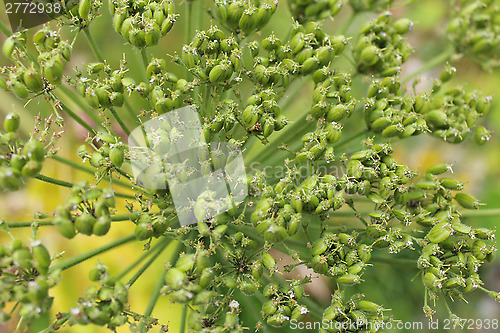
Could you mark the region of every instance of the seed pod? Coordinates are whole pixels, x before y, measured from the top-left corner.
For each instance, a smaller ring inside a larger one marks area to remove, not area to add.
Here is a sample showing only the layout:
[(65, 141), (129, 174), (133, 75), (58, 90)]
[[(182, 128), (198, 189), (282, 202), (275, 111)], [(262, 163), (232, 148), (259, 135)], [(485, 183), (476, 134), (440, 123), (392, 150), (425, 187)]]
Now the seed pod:
[(328, 141), (328, 142), (332, 144), (336, 142), (340, 139), (342, 132), (342, 127), (340, 124), (336, 123), (330, 123), (326, 128), (326, 137)]
[(439, 164), (428, 168), (426, 172), (429, 174), (434, 175), (438, 175), (444, 173), (448, 171), (452, 171), (451, 165), (447, 164)]
[(248, 105), (243, 112), (242, 117), (242, 121), (243, 125), (249, 128), (254, 126), (257, 122), (259, 118), (258, 107), (257, 107), (253, 105)]
[(191, 270), (194, 266), (195, 262), (195, 258), (194, 254), (185, 254), (180, 257), (176, 263), (175, 267), (184, 272), (187, 272)]
[(377, 314), (381, 312), (382, 309), (383, 311), (383, 307), (375, 303), (368, 301), (362, 300), (358, 302), (357, 301), (356, 306), (357, 308), (365, 312), (372, 314)]
[(478, 209), (480, 205), (479, 201), (473, 197), (467, 194), (463, 193), (458, 193), (455, 195), (455, 199), (459, 204), (461, 207), (468, 209)]
[(4, 130), (7, 132), (16, 132), (19, 127), (20, 122), (20, 118), (18, 113), (9, 113), (5, 118), (3, 124)]
[(34, 177), (39, 174), (42, 168), (42, 164), (38, 161), (32, 160), (30, 160), (22, 167), (21, 172), (23, 176), (28, 177)]
[(142, 48), (146, 47), (145, 32), (146, 31), (136, 28), (131, 28), (128, 34), (128, 40), (130, 43), (138, 48)]
[(411, 30), (413, 26), (413, 22), (410, 20), (406, 18), (402, 18), (393, 23), (393, 27), (396, 31), (397, 33), (401, 35), (405, 34)]
[(139, 222), (136, 227), (134, 233), (137, 239), (141, 241), (143, 241), (153, 237), (153, 229), (151, 224), (149, 223), (143, 223)]
[(23, 79), (26, 86), (30, 91), (35, 92), (40, 92), (43, 88), (43, 83), (42, 79), (40, 75), (35, 69), (31, 68), (31, 69), (26, 70), (23, 75)]
[(362, 164), (359, 160), (352, 160), (350, 161), (349, 161), (346, 168), (347, 174), (350, 177), (356, 178), (360, 178), (362, 177), (364, 168)]
[(277, 307), (274, 300), (269, 300), (265, 302), (262, 307), (262, 312), (267, 315), (272, 315), (277, 311)]
[(380, 59), (380, 50), (377, 46), (373, 45), (369, 45), (371, 46), (366, 47), (361, 51), (360, 56), (361, 62), (365, 65), (369, 67), (374, 66)]
[(50, 265), (51, 261), (50, 255), (48, 251), (45, 246), (40, 243), (32, 248), (32, 252), (34, 257), (36, 261), (36, 265), (37, 269), (47, 271), (47, 269)]
[(357, 284), (361, 282), (361, 280), (359, 276), (354, 274), (345, 274), (337, 278), (337, 282), (342, 284), (344, 285), (351, 286)]
[(25, 145), (23, 149), (23, 154), (29, 158), (29, 159), (37, 161), (42, 161), (45, 157), (45, 150), (41, 142), (34, 140), (29, 140)]
[(433, 243), (440, 243), (447, 239), (451, 234), (452, 230), (451, 226), (446, 220), (435, 225), (429, 232), (427, 236), (428, 239)]
[(8, 168), (4, 168), (0, 169), (0, 188), (2, 188), (11, 191), (17, 191), (19, 188), (19, 183), (18, 179), (19, 177), (19, 173), (20, 172), (15, 169), (11, 168), (6, 167)]
[(165, 282), (167, 286), (174, 290), (179, 290), (182, 286), (184, 284), (187, 282), (187, 277), (186, 273), (185, 273), (179, 269), (174, 267), (169, 269), (165, 277)]
[(111, 162), (115, 167), (120, 168), (123, 163), (124, 159), (124, 147), (121, 145), (115, 145), (110, 149), (109, 156)]
[(257, 22), (256, 11), (254, 7), (251, 7), (244, 10), (242, 15), (239, 21), (239, 27), (244, 33), (248, 33), (254, 29), (256, 25)]
[(224, 74), (224, 69), (222, 65), (217, 65), (210, 71), (209, 75), (209, 79), (211, 83), (215, 83), (223, 80)]
[(274, 269), (276, 265), (274, 258), (267, 252), (262, 255), (262, 262), (265, 268), (271, 271), (271, 273)]
[(98, 168), (99, 168), (105, 164), (106, 162), (103, 156), (98, 152), (93, 152), (90, 159), (90, 164), (95, 167)]
[(345, 118), (348, 114), (348, 108), (343, 104), (338, 104), (330, 109), (327, 114), (326, 119), (329, 122), (337, 122)]
[(481, 145), (485, 144), (490, 138), (491, 136), (491, 131), (487, 130), (484, 126), (479, 126), (475, 129), (474, 138), (476, 144)]
[(250, 296), (254, 295), (257, 290), (257, 288), (256, 284), (252, 282), (247, 282), (245, 281), (240, 284), (239, 288), (245, 295)]
[(444, 112), (440, 110), (432, 110), (425, 114), (425, 120), (430, 124), (436, 128), (446, 128), (448, 124), (448, 118), (445, 112)]
[(442, 178), (439, 180), (441, 185), (442, 186), (447, 189), (452, 190), (462, 190), (464, 184), (461, 182), (451, 178)]
[(91, 8), (91, 4), (90, 0), (80, 0), (79, 3), (78, 10), (78, 14), (80, 18), (86, 21), (88, 21)]
[(28, 90), (26, 86), (22, 83), (16, 80), (10, 82), (10, 88), (12, 92), (13, 92), (15, 96), (21, 99), (25, 99), (28, 98)]
[(69, 239), (73, 238), (76, 234), (74, 226), (72, 222), (68, 219), (60, 216), (56, 216), (54, 219), (54, 224), (58, 230), (61, 235)]
[(85, 235), (92, 235), (93, 231), (93, 228), (96, 221), (95, 217), (88, 213), (85, 212), (81, 214), (75, 219), (75, 227), (77, 231)]
[(44, 76), (49, 82), (50, 83), (54, 85), (60, 85), (62, 81), (63, 75), (63, 66), (60, 61), (54, 59), (46, 62), (44, 66)]
[(13, 36), (10, 36), (5, 40), (3, 45), (3, 49), (2, 49), (4, 54), (7, 58), (11, 58), (12, 54), (14, 50), (15, 45), (15, 41)]

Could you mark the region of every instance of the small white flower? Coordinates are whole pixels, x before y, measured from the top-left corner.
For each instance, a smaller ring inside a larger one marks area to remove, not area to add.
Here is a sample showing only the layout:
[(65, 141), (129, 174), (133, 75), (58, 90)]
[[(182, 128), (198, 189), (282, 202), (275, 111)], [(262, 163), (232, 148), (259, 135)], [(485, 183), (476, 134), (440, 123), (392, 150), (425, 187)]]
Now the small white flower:
[(229, 307), (235, 309), (237, 309), (239, 306), (239, 302), (235, 300), (233, 300), (229, 303)]
[(301, 307), (300, 312), (302, 315), (307, 314), (309, 311), (307, 308), (303, 307)]

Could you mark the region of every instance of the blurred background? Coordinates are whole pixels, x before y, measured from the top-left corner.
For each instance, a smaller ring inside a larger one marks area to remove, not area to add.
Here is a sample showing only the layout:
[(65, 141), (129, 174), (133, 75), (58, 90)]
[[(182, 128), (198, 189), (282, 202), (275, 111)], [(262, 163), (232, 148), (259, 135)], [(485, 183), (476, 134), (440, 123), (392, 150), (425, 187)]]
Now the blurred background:
[[(460, 86), (468, 90), (478, 89), (493, 96), (494, 104), (483, 125), (495, 132), (489, 142), (481, 147), (469, 139), (458, 146), (424, 135), (393, 143), (396, 160), (406, 163), (410, 168), (422, 171), (435, 163), (453, 163), (454, 177), (466, 183), (464, 190), (487, 204), (483, 209), (500, 208), (500, 140), (496, 133), (500, 133), (500, 103), (495, 95), (500, 85), (500, 71), (484, 72), (479, 65), (460, 58), (455, 64), (457, 75), (447, 86)], [(367, 281), (358, 287), (369, 299), (392, 309), (393, 316), (404, 321), (427, 321), (422, 311), (424, 290), (419, 279), (412, 280), (418, 271), (411, 266), (397, 266), (381, 263), (375, 274), (373, 269), (368, 269), (363, 278)], [(414, 30), (408, 34), (409, 41), (416, 51), (405, 65), (403, 73), (412, 73), (441, 53), (447, 46), (446, 29), (451, 9), (448, 1), (419, 0), (415, 1), (396, 1), (393, 11), (394, 17), (409, 17), (414, 23)], [(52, 316), (59, 311), (68, 311), (89, 284), (87, 274), (100, 261), (117, 273), (142, 252), (142, 244), (128, 244), (64, 272), (62, 282), (51, 292), (55, 299)], [(0, 193), (0, 217), (6, 221), (29, 221), (37, 211), (50, 213), (67, 197), (69, 190), (32, 179), (18, 192)], [(103, 55), (111, 66), (116, 68), (125, 54), (132, 76), (140, 79), (140, 54), (112, 29), (110, 14), (105, 3), (100, 17), (92, 24), (91, 29)], [(110, 233), (106, 238), (79, 236), (69, 242), (51, 228), (40, 227), (40, 237), (52, 253), (59, 253), (66, 258), (130, 233), (133, 229), (130, 223), (114, 223)], [(0, 90), (0, 120), (9, 112), (16, 111), (21, 115), (21, 127), (24, 137), (28, 138), (34, 124), (34, 117), (39, 113), (43, 118), (52, 111), (42, 98), (26, 104), (9, 93)], [(170, 62), (170, 56), (185, 43), (183, 17), (185, 7), (183, 1), (176, 1), (176, 7), (180, 17), (172, 31), (165, 36), (157, 46), (147, 52), (166, 59), (169, 64), (168, 70), (182, 77), (184, 69)], [(482, 292), (474, 292), (468, 295), (468, 305), (458, 299), (452, 304), (453, 310), (460, 318), (500, 318), (500, 306)], [(159, 260), (134, 285), (130, 293), (131, 310), (141, 313), (146, 307), (150, 295), (163, 268)], [(63, 139), (58, 141), (59, 155), (81, 163), (75, 151), (85, 138), (85, 131), (70, 119), (66, 119)], [(161, 297), (152, 315), (168, 326), (170, 332), (179, 332), (180, 306), (172, 305), (166, 297)], [(291, 22), (286, 1), (280, 1), (279, 9), (258, 39), (265, 37), (273, 30), (280, 39), (285, 37)], [(88, 174), (48, 160), (44, 165), (43, 174), (71, 182), (89, 178)], [(293, 121), (311, 107), (312, 83), (293, 96), (294, 100), (283, 113)], [(66, 67), (67, 71), (96, 60), (82, 33), (75, 44), (71, 61)], [(493, 263), (487, 264), (481, 274), (488, 289), (500, 291), (500, 262), (497, 258)], [(443, 69), (441, 64), (420, 75), (421, 82), (417, 86), (417, 92), (428, 91)], [(326, 20), (324, 24), (326, 32), (336, 35), (349, 16), (350, 8), (346, 8), (332, 20)], [(362, 25), (377, 14), (362, 14), (357, 17), (347, 30), (346, 36), (354, 36)], [(467, 218), (470, 225), (494, 228), (498, 223), (499, 217)], [(362, 98), (369, 85), (358, 75), (353, 82), (353, 96)], [(61, 332), (105, 332), (105, 328), (76, 326), (62, 329)], [(346, 122), (344, 133), (359, 131), (359, 119), (356, 115)], [(308, 291), (314, 296), (328, 295), (330, 286), (325, 282)], [(21, 230), (11, 230), (14, 236), (26, 239), (30, 234), (27, 229)], [(349, 71), (349, 64), (342, 56), (334, 67)], [(448, 314), (441, 303), (436, 318), (444, 319)], [(74, 101), (62, 101), (83, 117)], [(257, 153), (262, 148), (262, 144), (256, 143), (247, 154)], [(0, 326), (0, 332), (13, 332), (15, 328), (11, 325)], [(34, 328), (47, 326), (48, 318), (44, 316)], [(279, 146), (279, 134), (271, 137), (272, 147)], [(8, 233), (0, 232), (0, 241), (9, 241)], [(145, 106), (138, 100), (133, 102), (138, 111)], [(1, 9), (0, 19), (7, 23), (7, 17)], [(325, 305), (329, 304), (329, 299), (324, 297), (318, 300)], [(204, 15), (204, 26), (208, 27), (210, 18)], [(2, 56), (0, 65), (6, 65), (6, 59)], [(74, 34), (62, 29), (67, 37)], [(38, 28), (31, 28), (28, 33), (33, 34)], [(123, 208), (125, 200), (116, 205)], [(118, 332), (127, 332), (129, 328), (123, 328)], [(286, 327), (275, 332), (287, 332)], [(203, 0), (205, 6), (212, 2)], [(168, 258), (168, 250), (162, 254)], [(352, 146), (353, 151), (361, 146)], [(2, 34), (1, 43), (6, 38)]]

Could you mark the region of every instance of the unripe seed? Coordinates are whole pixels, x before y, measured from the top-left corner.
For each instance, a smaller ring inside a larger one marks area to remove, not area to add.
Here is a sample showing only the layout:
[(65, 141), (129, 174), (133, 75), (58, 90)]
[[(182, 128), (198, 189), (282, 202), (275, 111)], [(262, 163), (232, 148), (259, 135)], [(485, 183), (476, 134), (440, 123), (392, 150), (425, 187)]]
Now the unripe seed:
[(26, 99), (28, 96), (28, 90), (26, 86), (22, 83), (16, 80), (17, 81), (11, 81), (10, 84), (10, 88), (12, 91), (16, 96), (17, 97), (21, 99)]
[(90, 0), (80, 0), (79, 2), (78, 11), (79, 17), (86, 21), (88, 21), (91, 8), (91, 4)]
[(20, 118), (18, 113), (9, 113), (5, 118), (3, 124), (4, 130), (7, 132), (16, 132), (19, 127), (20, 122)]
[(23, 77), (24, 82), (26, 86), (30, 91), (34, 92), (38, 92), (42, 90), (43, 88), (43, 83), (42, 79), (40, 75), (35, 69), (32, 68), (24, 72)]
[(379, 61), (380, 57), (380, 52), (379, 48), (374, 45), (372, 45), (367, 47), (362, 50), (360, 56), (362, 63), (369, 67), (373, 66)]
[(478, 200), (471, 196), (467, 194), (463, 193), (458, 193), (455, 195), (455, 199), (459, 204), (461, 207), (468, 209), (478, 209), (480, 204)]
[(428, 239), (433, 243), (440, 243), (447, 239), (451, 234), (452, 230), (451, 226), (446, 220), (435, 225), (429, 232), (427, 236)]
[(110, 149), (109, 156), (111, 162), (115, 167), (120, 168), (123, 163), (124, 159), (124, 147), (121, 145), (116, 145)]
[(93, 231), (93, 228), (96, 220), (93, 216), (86, 212), (81, 214), (75, 219), (75, 227), (77, 231), (83, 234), (88, 235), (92, 235)]

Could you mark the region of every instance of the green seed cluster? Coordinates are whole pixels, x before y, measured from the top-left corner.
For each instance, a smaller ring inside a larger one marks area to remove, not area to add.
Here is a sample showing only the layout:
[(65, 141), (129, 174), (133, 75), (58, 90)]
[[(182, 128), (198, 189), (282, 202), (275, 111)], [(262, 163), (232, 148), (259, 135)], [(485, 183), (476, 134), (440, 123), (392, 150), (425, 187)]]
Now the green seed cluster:
[(60, 271), (48, 271), (52, 260), (48, 251), (40, 241), (35, 241), (28, 247), (19, 240), (15, 240), (10, 243), (0, 245), (0, 268), (2, 271), (0, 278), (0, 286), (4, 291), (0, 297), (0, 303), (2, 310), (0, 313), (0, 320), (3, 322), (10, 320), (12, 314), (5, 310), (7, 304), (17, 303), (20, 305), (19, 314), (27, 319), (31, 319), (49, 310), (52, 304), (53, 298), (49, 296), (49, 289), (55, 286), (60, 278)]
[(488, 67), (497, 66), (499, 60), (498, 56), (500, 49), (499, 29), (498, 22), (500, 18), (500, 9), (498, 1), (492, 0), (469, 1), (459, 1), (457, 5), (461, 6), (454, 12), (454, 17), (449, 23), (447, 32), (457, 51), (466, 55), (483, 66)]
[(330, 329), (321, 329), (318, 331), (322, 333), (331, 332), (337, 332), (344, 331), (344, 327), (355, 332), (366, 332), (377, 331), (387, 323), (393, 320), (389, 317), (384, 317), (383, 312), (385, 309), (380, 305), (364, 299), (364, 295), (360, 294), (353, 295), (349, 300), (345, 300), (344, 292), (339, 291), (335, 291), (330, 305), (325, 310), (321, 319), (330, 325)]
[(316, 272), (325, 275), (335, 277), (337, 282), (343, 285), (349, 286), (357, 284), (362, 281), (360, 277), (363, 270), (371, 258), (371, 247), (365, 244), (357, 244), (357, 236), (354, 232), (352, 235), (344, 233), (334, 234), (326, 232), (312, 245), (312, 258), (310, 266)]
[(262, 29), (269, 21), (277, 8), (278, 0), (215, 0), (214, 13), (222, 25), (226, 26), (231, 30), (238, 33), (241, 32), (248, 34), (256, 30)]
[(90, 236), (90, 235), (103, 236), (107, 234), (111, 225), (111, 220), (110, 209), (115, 208), (115, 198), (113, 193), (96, 188), (90, 188), (84, 183), (74, 184), (71, 190), (71, 194), (67, 199), (65, 204), (57, 207), (55, 216), (54, 223), (61, 235), (67, 238), (72, 238), (78, 233)]
[(310, 20), (318, 20), (327, 18), (335, 16), (341, 9), (344, 2), (339, 0), (292, 0), (288, 2), (290, 10), (294, 18), (296, 18), (300, 23)]
[(291, 320), (299, 320), (310, 311), (306, 307), (299, 304), (298, 302), (304, 295), (304, 290), (300, 281), (294, 280), (288, 285), (280, 285), (276, 283), (270, 283), (265, 286), (263, 290), (263, 294), (268, 300), (263, 303), (261, 313), (266, 321), (266, 323), (274, 327), (283, 327)]
[(31, 92), (35, 96), (39, 95), (48, 85), (57, 86), (62, 83), (64, 65), (70, 60), (71, 54), (71, 46), (67, 41), (61, 40), (59, 33), (45, 28), (36, 33), (33, 37), (33, 41), (39, 53), (37, 59), (28, 59), (31, 65), (25, 65), (22, 59), (26, 57), (25, 50), (27, 39), (25, 31), (19, 32), (7, 38), (3, 45), (3, 52), (5, 56), (13, 60), (16, 64), (16, 66), (2, 68), (0, 72), (4, 75), (0, 77), (0, 87), (12, 91), (19, 99), (28, 99)]
[(173, 0), (145, 1), (114, 0), (110, 2), (110, 10), (113, 17), (113, 26), (116, 32), (120, 33), (129, 43), (141, 49), (150, 46), (154, 46), (158, 44), (159, 40), (171, 30), (176, 19), (176, 15), (174, 9), (174, 4)]
[(0, 131), (0, 147), (6, 148), (0, 154), (0, 190), (9, 191), (15, 191), (19, 189), (21, 184), (24, 183), (25, 179), (37, 176), (42, 169), (42, 163), (47, 153), (43, 144), (34, 138), (26, 142), (20, 140), (17, 133), (20, 123), (20, 116), (16, 113), (10, 113), (5, 118), (3, 123), (4, 131)]
[[(387, 77), (381, 80), (374, 80), (368, 91), (368, 98), (365, 102), (365, 119), (370, 129), (376, 133), (388, 138), (393, 137), (405, 138), (422, 134), (427, 132), (447, 142), (454, 143), (461, 143), (472, 130), (479, 119), (487, 114), (491, 106), (491, 97), (484, 97), (478, 92), (468, 92), (463, 89), (457, 88), (441, 91), (441, 85), (451, 79), (454, 73), (453, 68), (449, 67), (441, 74), (440, 79), (435, 81), (431, 94), (422, 94), (414, 96), (403, 95), (400, 80), (393, 77)], [(474, 137), (477, 144), (484, 144), (488, 139), (490, 133), (484, 128), (477, 127)]]
[(386, 12), (376, 19), (366, 23), (360, 30), (360, 37), (353, 50), (354, 57), (356, 61), (358, 70), (362, 73), (368, 73), (384, 77), (391, 76), (398, 74), (403, 63), (407, 61), (413, 51), (409, 44), (405, 42), (403, 35), (411, 30), (413, 23), (409, 20), (404, 18), (398, 20), (391, 24), (392, 16), (391, 12)]
[[(77, 234), (106, 236), (112, 221), (129, 221), (130, 235), (110, 242), (109, 249), (127, 242), (143, 242), (146, 252), (115, 278), (101, 263), (89, 273), (89, 279), (97, 284), (87, 289), (75, 308), (59, 315), (47, 332), (69, 325), (106, 325), (112, 330), (128, 323), (133, 331), (147, 331), (159, 322), (149, 315), (160, 293), (187, 309), (187, 329), (192, 332), (241, 332), (249, 328), (264, 331), (269, 327), (286, 327), (291, 320), (321, 320), (354, 328), (339, 331), (363, 332), (394, 319), (383, 314), (387, 310), (358, 293), (349, 298), (343, 294), (364, 286), (368, 270), (382, 261), (413, 264), (425, 288), (424, 312), (430, 317), (434, 311), (426, 299), (465, 298), (466, 294), (477, 288), (499, 301), (498, 293), (485, 289), (478, 270), (495, 257), (494, 230), (470, 226), (462, 209), (477, 209), (483, 204), (464, 192), (464, 183), (450, 176), (451, 165), (440, 163), (420, 173), (397, 161), (389, 140), (404, 140), (425, 133), (459, 144), (471, 133), (478, 144), (486, 143), (492, 133), (478, 124), (491, 108), (491, 98), (452, 84), (456, 69), (448, 62), (428, 92), (411, 93), (404, 83), (423, 69), (401, 79), (398, 74), (412, 52), (405, 38), (413, 25), (407, 18), (394, 19), (389, 11), (363, 25), (359, 33), (350, 34), (350, 17), (339, 34), (329, 33), (319, 20), (344, 13), (388, 11), (392, 0), (288, 0), (292, 20), (285, 40), (276, 32), (261, 32), (277, 10), (278, 0), (246, 0), (186, 1), (186, 23), (190, 23), (195, 9), (213, 16), (209, 26), (186, 27), (186, 42), (168, 57), (150, 51), (171, 28), (177, 17), (172, 0), (110, 0), (113, 27), (141, 54), (146, 77), (136, 78), (128, 68), (125, 56), (114, 69), (99, 53), (88, 27), (100, 13), (101, 1), (82, 0), (59, 19), (63, 26), (83, 32), (98, 59), (74, 70), (67, 81), (82, 98), (69, 89), (53, 89), (62, 83), (64, 65), (69, 61), (71, 48), (58, 31), (43, 27), (32, 39), (40, 57), (31, 55), (25, 32), (16, 33), (4, 43), (3, 52), (15, 64), (1, 69), (0, 86), (23, 99), (44, 96), (51, 104), (60, 126), (63, 112), (90, 131), (85, 143), (76, 150), (86, 167), (56, 156), (52, 141), (47, 144), (48, 129), (40, 133), (40, 115), (32, 137), (26, 143), (18, 138), (19, 116), (8, 114), (0, 138), (0, 188), (15, 191), (26, 176), (70, 188), (68, 198), (43, 225), (53, 225), (67, 239)], [(19, 300), (22, 315), (30, 319), (50, 308), (48, 289), (57, 283), (58, 273), (49, 271), (52, 259), (37, 241), (27, 248), (17, 241), (0, 247), (2, 305)], [(180, 227), (172, 193), (191, 178), (213, 175), (215, 170), (225, 170), (241, 151), (249, 163), (256, 162), (261, 171), (247, 167), (248, 196), (242, 204), (203, 221), (207, 214), (221, 210), (214, 191), (206, 190), (190, 202), (199, 223)], [(449, 30), (456, 50), (471, 55), (484, 36), (496, 51), (496, 7), (489, 1), (476, 1), (474, 9), (461, 9), (471, 1), (460, 1), (458, 17), (474, 27), (457, 37), (455, 29)], [(157, 285), (145, 316), (131, 312), (127, 302), (129, 288), (171, 243), (175, 246), (160, 278), (150, 279)], [(332, 303), (325, 309), (304, 294), (312, 276), (283, 278), (280, 270), (290, 272), (297, 266), (306, 267), (334, 282)], [(92, 173), (93, 181), (70, 183), (38, 174), (46, 156)], [(163, 118), (185, 106), (192, 106), (200, 116), (203, 136), (186, 142), (184, 121), (169, 123)], [(143, 152), (126, 144), (114, 130), (113, 121), (126, 133), (143, 123), (147, 143)], [(288, 119), (293, 95), (306, 92), (304, 84), (310, 83), (311, 99), (292, 124)], [(108, 245), (71, 258), (64, 258), (58, 267), (64, 270), (108, 249)], [(61, 101), (73, 99), (101, 127), (96, 129)], [(177, 157), (170, 153), (178, 143), (186, 143), (193, 149)], [(147, 165), (141, 175), (131, 175), (129, 162)], [(275, 249), (289, 256), (283, 270), (275, 258)], [(134, 123), (123, 111), (135, 112), (138, 101), (141, 106)], [(38, 223), (50, 214), (36, 216), (32, 228), (36, 238)], [(155, 118), (159, 126), (146, 130), (147, 122)], [(487, 52), (477, 59), (494, 59), (495, 54)], [(134, 192), (134, 196), (115, 190), (119, 186)], [(115, 196), (128, 198), (123, 208)], [(126, 285), (120, 280), (134, 270)], [(436, 58), (453, 62), (458, 57)], [(4, 309), (0, 321), (9, 319)], [(351, 217), (344, 226), (340, 217)], [(126, 208), (127, 215), (115, 216)], [(188, 164), (197, 161), (201, 169)]]
[(116, 278), (108, 275), (106, 266), (99, 264), (89, 272), (89, 279), (95, 282), (99, 282), (99, 286), (94, 285), (87, 288), (84, 292), (83, 297), (79, 299), (77, 306), (71, 309), (69, 319), (70, 323), (76, 325), (85, 325), (92, 324), (100, 326), (106, 326), (112, 330), (129, 322), (128, 316), (124, 313), (126, 309), (128, 298), (128, 288), (122, 282), (116, 281)]

